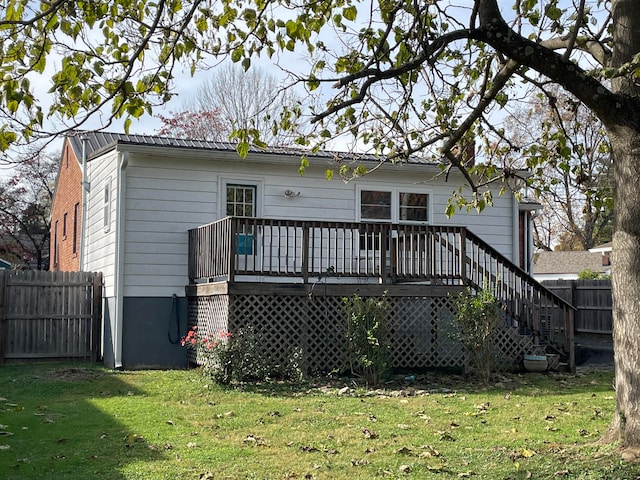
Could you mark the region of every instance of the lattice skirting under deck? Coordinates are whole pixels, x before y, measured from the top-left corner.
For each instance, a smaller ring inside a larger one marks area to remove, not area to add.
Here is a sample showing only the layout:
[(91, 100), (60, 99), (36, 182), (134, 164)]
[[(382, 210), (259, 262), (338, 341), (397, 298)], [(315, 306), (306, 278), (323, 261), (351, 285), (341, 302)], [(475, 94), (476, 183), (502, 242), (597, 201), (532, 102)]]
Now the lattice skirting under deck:
[[(285, 363), (292, 354), (300, 354), (302, 371), (310, 375), (348, 371), (345, 336), (346, 322), (342, 309), (342, 297), (326, 296), (265, 295), (261, 294), (237, 295), (221, 294), (217, 295), (189, 297), (189, 325), (198, 325), (199, 331), (212, 335), (223, 329), (235, 333), (249, 326), (259, 339), (259, 347), (275, 361)], [(453, 299), (449, 297), (388, 297), (390, 306), (392, 367), (400, 369), (457, 368), (468, 365), (466, 352), (456, 337), (456, 329), (453, 323), (454, 313)], [(541, 348), (534, 344), (531, 337), (519, 335), (518, 328), (505, 325), (497, 334), (494, 342), (499, 366), (506, 369), (517, 368), (525, 354), (539, 353)]]

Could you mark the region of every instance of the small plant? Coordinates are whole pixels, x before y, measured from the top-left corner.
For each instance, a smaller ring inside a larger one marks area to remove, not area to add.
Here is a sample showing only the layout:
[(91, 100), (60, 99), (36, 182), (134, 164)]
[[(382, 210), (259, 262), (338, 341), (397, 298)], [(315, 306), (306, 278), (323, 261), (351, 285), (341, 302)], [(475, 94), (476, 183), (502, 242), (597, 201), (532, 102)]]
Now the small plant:
[(232, 378), (233, 354), (231, 342), (232, 338), (232, 334), (223, 330), (218, 331), (214, 336), (210, 336), (200, 333), (197, 326), (193, 326), (181, 341), (181, 345), (194, 351), (198, 362), (202, 364), (204, 372), (210, 375), (216, 382), (224, 384), (229, 384)]
[(373, 298), (364, 299), (355, 293), (352, 297), (343, 297), (343, 309), (347, 318), (347, 333), (348, 355), (351, 373), (362, 378), (367, 385), (374, 386), (379, 384), (384, 373), (390, 368), (390, 346), (388, 332), (388, 304), (385, 296), (379, 299)]
[(201, 333), (195, 325), (182, 340), (182, 345), (195, 351), (197, 362), (203, 366), (203, 372), (221, 384), (228, 384), (232, 382), (258, 381), (276, 378), (291, 380), (299, 379), (302, 375), (299, 364), (301, 356), (299, 351), (276, 357), (266, 351), (260, 343), (260, 337), (250, 325), (238, 331), (235, 335), (222, 330), (211, 336)]
[(456, 311), (454, 317), (455, 323), (459, 330), (460, 339), (465, 348), (470, 352), (473, 364), (481, 381), (485, 383), (489, 382), (496, 360), (496, 353), (494, 349), (494, 337), (503, 316), (503, 310), (502, 306), (486, 283), (476, 294), (469, 288), (464, 292), (460, 293), (455, 300)]

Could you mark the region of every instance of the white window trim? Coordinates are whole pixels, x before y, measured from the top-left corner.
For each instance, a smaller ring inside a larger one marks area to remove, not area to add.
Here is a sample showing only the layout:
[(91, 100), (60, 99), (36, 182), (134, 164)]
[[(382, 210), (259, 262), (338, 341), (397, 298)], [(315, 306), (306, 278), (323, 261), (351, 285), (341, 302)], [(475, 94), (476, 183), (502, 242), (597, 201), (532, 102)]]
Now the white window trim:
[[(356, 222), (374, 222), (398, 224), (413, 225), (428, 225), (432, 223), (433, 213), (433, 191), (428, 189), (396, 187), (372, 186), (358, 185), (356, 188)], [(387, 220), (362, 218), (361, 213), (361, 191), (368, 191), (391, 192), (391, 219)], [(427, 222), (399, 220), (400, 211), (399, 198), (400, 193), (408, 193), (425, 194), (428, 196), (427, 213)]]
[(219, 183), (218, 208), (219, 218), (223, 218), (226, 217), (226, 195), (227, 185), (243, 185), (255, 187), (255, 218), (263, 218), (263, 186), (264, 182), (263, 179), (251, 178), (221, 177)]
[(106, 180), (102, 190), (103, 200), (103, 227), (104, 233), (109, 233), (111, 226), (111, 220), (112, 212), (111, 214), (112, 204), (112, 181), (110, 176)]

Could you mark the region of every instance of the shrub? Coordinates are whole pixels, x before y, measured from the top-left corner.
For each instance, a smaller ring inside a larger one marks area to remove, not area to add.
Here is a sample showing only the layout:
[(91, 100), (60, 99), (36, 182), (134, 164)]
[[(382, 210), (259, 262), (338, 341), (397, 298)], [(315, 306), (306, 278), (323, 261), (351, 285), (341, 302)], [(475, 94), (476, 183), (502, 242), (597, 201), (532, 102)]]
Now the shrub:
[(585, 269), (578, 273), (578, 279), (583, 280), (603, 280), (611, 278), (609, 275), (588, 269)]
[(348, 358), (352, 374), (363, 379), (367, 385), (374, 386), (379, 384), (383, 375), (390, 367), (390, 350), (387, 313), (388, 305), (385, 294), (382, 298), (369, 298), (365, 300), (355, 293), (352, 297), (343, 297), (343, 310), (347, 318), (347, 334)]
[(301, 356), (299, 350), (283, 356), (284, 360), (279, 361), (273, 356), (268, 354), (259, 341), (259, 336), (251, 325), (239, 330), (234, 336), (230, 332), (220, 331), (212, 336), (201, 333), (195, 325), (182, 340), (182, 345), (195, 351), (198, 363), (202, 365), (203, 373), (209, 376), (219, 384), (228, 384), (232, 382), (255, 381), (267, 380), (275, 378), (282, 378), (291, 380), (301, 378), (301, 373), (299, 362)]
[(481, 381), (488, 384), (496, 361), (496, 353), (494, 349), (495, 334), (503, 317), (503, 310), (502, 306), (485, 282), (482, 289), (475, 293), (470, 288), (459, 294), (455, 301), (456, 312), (454, 317), (455, 323), (458, 328), (461, 342), (471, 355), (472, 362)]

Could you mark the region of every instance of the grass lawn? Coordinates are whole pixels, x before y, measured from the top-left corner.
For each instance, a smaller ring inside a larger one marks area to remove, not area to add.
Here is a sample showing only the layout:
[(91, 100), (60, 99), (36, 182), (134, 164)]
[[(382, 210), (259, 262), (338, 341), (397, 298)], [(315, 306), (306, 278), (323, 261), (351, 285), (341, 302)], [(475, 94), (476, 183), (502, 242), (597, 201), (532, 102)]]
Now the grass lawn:
[(228, 389), (206, 382), (197, 371), (134, 371), (116, 372), (82, 363), (61, 364), (7, 365), (0, 367), (0, 479), (362, 479), (375, 478), (570, 479), (640, 479), (640, 466), (622, 462), (616, 447), (595, 445), (614, 411), (613, 371), (593, 371), (575, 376), (567, 374), (508, 374), (486, 389), (460, 376), (431, 373), (417, 377), (411, 386), (400, 378), (377, 392), (368, 391), (347, 380), (320, 380), (299, 384), (264, 384)]

